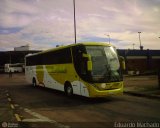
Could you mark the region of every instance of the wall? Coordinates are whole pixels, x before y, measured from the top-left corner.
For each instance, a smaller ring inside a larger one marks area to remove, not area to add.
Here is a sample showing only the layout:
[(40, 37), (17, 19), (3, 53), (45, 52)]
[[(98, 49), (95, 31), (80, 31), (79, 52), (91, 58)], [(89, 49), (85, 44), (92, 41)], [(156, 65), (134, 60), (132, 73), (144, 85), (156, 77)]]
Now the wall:
[(159, 69), (160, 67), (160, 50), (130, 50), (122, 49), (118, 49), (118, 53), (119, 55), (124, 57), (125, 58), (126, 66), (126, 70), (127, 68), (126, 72), (129, 71), (135, 71), (137, 70), (141, 72), (142, 73), (148, 71), (155, 71)]

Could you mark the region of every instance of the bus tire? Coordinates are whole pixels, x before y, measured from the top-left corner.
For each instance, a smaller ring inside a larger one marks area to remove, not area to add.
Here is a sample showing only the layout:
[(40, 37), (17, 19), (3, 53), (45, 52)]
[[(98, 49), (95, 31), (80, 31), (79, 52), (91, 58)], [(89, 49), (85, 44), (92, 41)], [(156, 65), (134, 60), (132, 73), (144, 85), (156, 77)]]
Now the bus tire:
[(73, 89), (71, 85), (72, 84), (66, 83), (65, 86), (65, 94), (68, 96), (72, 96), (73, 94)]
[(37, 86), (36, 79), (34, 77), (32, 81), (32, 86), (35, 87)]

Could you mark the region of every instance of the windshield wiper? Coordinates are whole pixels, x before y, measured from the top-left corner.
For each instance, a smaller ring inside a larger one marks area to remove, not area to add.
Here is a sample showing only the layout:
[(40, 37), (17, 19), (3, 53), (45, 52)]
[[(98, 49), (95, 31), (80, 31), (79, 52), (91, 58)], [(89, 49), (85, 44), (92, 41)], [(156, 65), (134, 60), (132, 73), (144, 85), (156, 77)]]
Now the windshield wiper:
[(111, 66), (109, 65), (105, 65), (106, 69), (105, 77), (106, 75), (107, 77), (107, 81), (110, 82), (120, 81), (120, 75), (116, 75), (115, 76), (115, 72), (117, 72), (119, 74), (119, 72), (115, 70), (111, 70)]

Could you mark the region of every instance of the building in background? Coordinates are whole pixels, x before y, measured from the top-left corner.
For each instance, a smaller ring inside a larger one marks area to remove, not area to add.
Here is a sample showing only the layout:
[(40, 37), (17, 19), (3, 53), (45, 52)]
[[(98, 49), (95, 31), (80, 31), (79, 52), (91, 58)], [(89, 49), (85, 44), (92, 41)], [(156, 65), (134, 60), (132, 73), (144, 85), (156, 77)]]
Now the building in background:
[(144, 50), (136, 50), (132, 49), (134, 50), (126, 49), (119, 49), (117, 50), (119, 55), (124, 57), (125, 58), (126, 66), (126, 73), (131, 72), (131, 73), (136, 74), (136, 72), (140, 73), (144, 74), (142, 73), (147, 73), (156, 72), (160, 67), (160, 50), (148, 50), (150, 49)]
[(0, 72), (2, 72), (3, 74), (4, 70), (5, 64), (13, 64), (20, 63), (24, 63), (24, 58), (27, 54), (31, 54), (36, 53), (41, 51), (35, 50), (30, 50), (28, 51), (0, 51)]
[[(143, 50), (131, 49), (133, 50), (127, 49), (118, 49), (117, 51), (119, 55), (124, 57), (125, 59), (126, 65), (126, 69), (125, 73), (127, 73), (131, 72), (134, 74), (137, 72), (141, 74), (148, 72), (156, 72), (160, 67), (160, 50)], [(24, 49), (23, 48), (13, 51), (0, 51), (0, 72), (4, 72), (4, 65), (7, 64), (24, 63), (24, 59), (25, 55), (40, 52), (40, 50), (28, 50), (28, 48)], [(23, 51), (21, 50), (23, 49)]]
[(16, 47), (15, 46), (14, 51), (29, 51), (30, 49), (29, 50), (29, 45), (25, 45), (25, 46)]

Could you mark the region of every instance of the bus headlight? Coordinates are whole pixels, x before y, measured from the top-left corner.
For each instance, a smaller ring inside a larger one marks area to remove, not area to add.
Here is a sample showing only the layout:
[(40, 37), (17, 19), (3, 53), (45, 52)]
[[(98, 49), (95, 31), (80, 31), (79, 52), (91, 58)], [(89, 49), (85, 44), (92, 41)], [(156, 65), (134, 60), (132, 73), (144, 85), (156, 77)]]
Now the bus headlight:
[(102, 83), (101, 86), (102, 89), (105, 89), (106, 88), (106, 84), (104, 83)]

